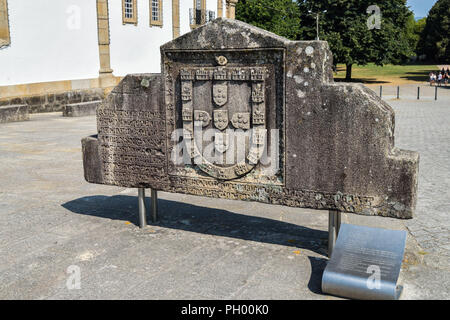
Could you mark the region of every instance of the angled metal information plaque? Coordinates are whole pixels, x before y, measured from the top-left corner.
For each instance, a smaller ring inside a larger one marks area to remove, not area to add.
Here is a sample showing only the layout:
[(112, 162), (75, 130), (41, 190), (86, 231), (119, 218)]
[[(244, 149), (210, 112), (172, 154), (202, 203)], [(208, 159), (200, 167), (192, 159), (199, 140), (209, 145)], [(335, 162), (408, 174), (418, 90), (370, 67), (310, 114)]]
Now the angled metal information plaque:
[(327, 265), (322, 278), (322, 292), (338, 296), (356, 299), (372, 299), (395, 300), (399, 298), (402, 288), (397, 283), (403, 258), (406, 241), (406, 232), (346, 224), (341, 224), (338, 238), (330, 260)]

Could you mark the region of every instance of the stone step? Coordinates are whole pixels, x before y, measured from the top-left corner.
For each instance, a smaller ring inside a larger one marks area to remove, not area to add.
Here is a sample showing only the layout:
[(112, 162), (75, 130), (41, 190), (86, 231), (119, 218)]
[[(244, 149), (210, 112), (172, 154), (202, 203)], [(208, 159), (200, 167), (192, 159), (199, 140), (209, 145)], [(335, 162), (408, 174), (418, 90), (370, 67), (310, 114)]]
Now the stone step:
[(97, 101), (92, 101), (79, 103), (69, 104), (65, 105), (63, 109), (63, 116), (66, 117), (80, 117), (84, 116), (95, 115), (96, 113), (97, 108), (102, 102), (102, 100), (95, 100)]
[(29, 110), (27, 105), (9, 105), (5, 106), (0, 106), (0, 123), (4, 123), (22, 121), (26, 121), (30, 119), (29, 114)]

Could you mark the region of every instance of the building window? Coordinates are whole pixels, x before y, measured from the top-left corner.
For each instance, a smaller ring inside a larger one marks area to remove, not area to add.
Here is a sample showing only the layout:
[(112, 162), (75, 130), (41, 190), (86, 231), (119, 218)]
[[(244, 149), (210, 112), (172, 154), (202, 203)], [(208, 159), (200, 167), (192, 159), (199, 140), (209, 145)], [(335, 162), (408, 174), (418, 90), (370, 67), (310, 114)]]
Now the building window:
[(194, 29), (206, 23), (207, 22), (206, 1), (207, 0), (193, 0), (193, 7), (190, 11), (190, 25), (191, 29)]
[(137, 24), (137, 5), (136, 0), (122, 0), (123, 23), (124, 24)]
[(206, 23), (213, 21), (215, 18), (215, 12), (210, 10), (207, 10), (206, 13), (207, 13), (206, 16)]
[(7, 0), (0, 0), (0, 48), (3, 47), (10, 45), (10, 38), (8, 13), (7, 4)]
[(163, 24), (162, 11), (162, 0), (150, 0), (151, 3), (150, 8), (150, 25), (153, 26), (162, 26)]

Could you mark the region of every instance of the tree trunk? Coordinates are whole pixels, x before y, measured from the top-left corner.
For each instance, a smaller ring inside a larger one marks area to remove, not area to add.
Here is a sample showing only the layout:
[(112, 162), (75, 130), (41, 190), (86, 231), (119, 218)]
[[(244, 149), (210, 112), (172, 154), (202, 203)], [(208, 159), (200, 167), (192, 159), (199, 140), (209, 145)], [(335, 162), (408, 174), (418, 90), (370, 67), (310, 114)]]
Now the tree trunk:
[(346, 67), (346, 81), (351, 81), (352, 75), (352, 64), (347, 64)]

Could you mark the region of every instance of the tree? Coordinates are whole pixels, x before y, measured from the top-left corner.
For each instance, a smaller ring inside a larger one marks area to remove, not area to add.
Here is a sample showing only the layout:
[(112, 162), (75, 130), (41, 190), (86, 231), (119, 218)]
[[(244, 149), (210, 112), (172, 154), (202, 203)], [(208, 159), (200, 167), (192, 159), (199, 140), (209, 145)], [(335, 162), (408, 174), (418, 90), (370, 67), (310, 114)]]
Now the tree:
[(299, 8), (296, 3), (291, 0), (241, 0), (237, 3), (236, 10), (236, 19), (240, 20), (272, 32), (292, 40), (297, 40), (301, 32), (301, 24)]
[(413, 51), (415, 52), (416, 56), (420, 56), (421, 54), (420, 50), (421, 46), (421, 36), (426, 25), (426, 18), (422, 18), (422, 19), (415, 21), (414, 29), (413, 32), (412, 41), (414, 41)]
[(319, 13), (319, 20), (320, 38), (328, 41), (334, 56), (334, 63), (346, 63), (347, 70), (346, 79), (350, 81), (353, 64), (365, 65), (370, 62), (380, 65), (390, 63), (397, 64), (406, 61), (414, 52), (414, 44), (417, 40), (414, 36), (412, 30), (411, 12), (406, 5), (406, 0), (398, 0), (380, 1), (378, 5), (381, 15), (380, 28), (367, 22), (377, 22), (377, 11), (366, 11), (372, 6), (374, 0), (239, 0), (237, 7), (237, 19), (241, 20), (293, 40), (308, 40), (316, 38), (316, 23), (317, 13)]
[(450, 0), (438, 0), (430, 11), (426, 21), (426, 25), (421, 35), (420, 45), (419, 50), (423, 53), (427, 55), (427, 57), (437, 62), (441, 62), (445, 63), (450, 62), (450, 42), (449, 38), (450, 32)]
[[(411, 13), (406, 4), (406, 0), (394, 0), (379, 2), (378, 6), (381, 17), (377, 13), (376, 8), (372, 11), (367, 12), (373, 1), (369, 0), (298, 0), (302, 22), (310, 27), (302, 29), (302, 35), (304, 39), (315, 39), (315, 17), (314, 13), (321, 12), (320, 27), (321, 38), (328, 41), (334, 56), (334, 63), (344, 63), (347, 69), (346, 80), (350, 80), (352, 75), (352, 68), (354, 64), (364, 65), (370, 62), (380, 65), (391, 63), (396, 64), (406, 61), (413, 53), (408, 36), (407, 23)], [(379, 28), (376, 23), (379, 16), (381, 18)]]
[(408, 18), (406, 25), (405, 34), (406, 34), (411, 51), (415, 53), (415, 55), (419, 55), (418, 52), (418, 46), (420, 39), (421, 33), (422, 33), (426, 23), (426, 18), (423, 18), (417, 21), (416, 21), (413, 13), (411, 12), (410, 16)]

